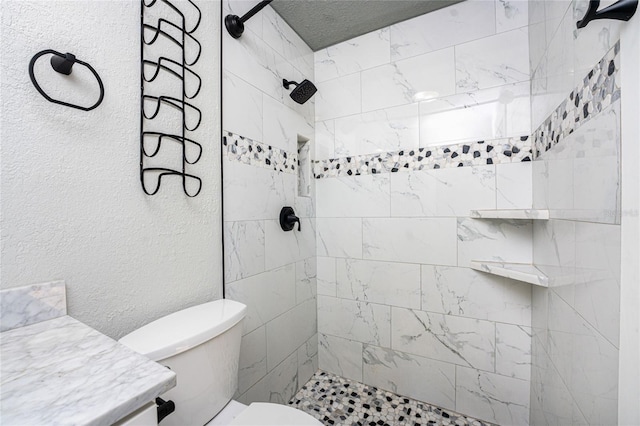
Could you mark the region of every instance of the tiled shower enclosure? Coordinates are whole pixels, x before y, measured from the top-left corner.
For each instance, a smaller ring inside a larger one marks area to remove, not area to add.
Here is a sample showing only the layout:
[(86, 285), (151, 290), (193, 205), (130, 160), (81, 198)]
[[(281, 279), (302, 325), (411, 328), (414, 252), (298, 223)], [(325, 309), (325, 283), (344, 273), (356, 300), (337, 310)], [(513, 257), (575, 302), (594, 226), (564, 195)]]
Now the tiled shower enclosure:
[[(352, 380), (492, 423), (525, 425), (608, 421), (617, 404), (620, 244), (619, 164), (620, 151), (618, 23), (602, 21), (576, 32), (574, 18), (584, 13), (582, 2), (513, 2), (483, 0), (467, 1), (313, 52), (269, 6), (238, 40), (224, 37), (224, 171), (225, 273), (227, 296), (247, 303), (238, 397), (242, 402), (263, 401), (287, 402), (318, 368), (342, 380)], [(547, 275), (550, 289), (471, 270), (472, 260), (497, 261), (534, 265)], [(550, 220), (471, 219), (471, 210), (549, 209)], [(315, 81), (319, 92), (305, 105), (295, 105), (281, 85), (281, 78)], [(282, 206), (292, 206), (301, 220), (301, 231), (282, 232), (277, 219)], [(241, 15), (251, 4), (228, 0), (224, 9)], [(311, 147), (310, 159), (298, 149)]]

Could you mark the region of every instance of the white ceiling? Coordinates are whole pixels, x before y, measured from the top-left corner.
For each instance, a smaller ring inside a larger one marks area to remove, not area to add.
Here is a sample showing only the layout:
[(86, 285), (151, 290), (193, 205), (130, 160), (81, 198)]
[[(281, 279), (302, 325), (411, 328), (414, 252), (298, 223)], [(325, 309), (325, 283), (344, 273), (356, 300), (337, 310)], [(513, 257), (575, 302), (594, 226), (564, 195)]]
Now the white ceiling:
[(324, 48), (355, 37), (459, 2), (464, 0), (275, 0), (270, 4), (278, 13), (314, 51)]

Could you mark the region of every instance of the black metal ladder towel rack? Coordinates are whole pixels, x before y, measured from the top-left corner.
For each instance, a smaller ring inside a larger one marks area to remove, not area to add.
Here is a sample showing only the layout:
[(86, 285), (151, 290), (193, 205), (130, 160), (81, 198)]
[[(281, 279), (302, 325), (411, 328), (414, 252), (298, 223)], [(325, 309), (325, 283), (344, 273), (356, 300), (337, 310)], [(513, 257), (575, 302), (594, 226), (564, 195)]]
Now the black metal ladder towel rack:
[[(202, 189), (202, 180), (186, 169), (195, 164), (202, 158), (203, 146), (188, 136), (186, 132), (192, 132), (198, 129), (202, 120), (202, 112), (192, 101), (198, 95), (202, 85), (202, 79), (191, 67), (197, 63), (202, 52), (202, 44), (192, 35), (200, 25), (202, 14), (197, 5), (191, 0), (187, 0), (196, 16), (195, 22), (188, 27), (186, 17), (182, 10), (169, 0), (153, 0), (149, 2), (141, 1), (141, 75), (140, 84), (141, 90), (140, 133), (140, 179), (143, 191), (149, 195), (155, 195), (160, 189), (164, 176), (177, 176), (181, 178), (184, 193), (189, 197), (196, 197)], [(154, 166), (147, 164), (163, 150), (163, 143), (177, 143), (182, 154), (180, 170), (169, 167)], [(170, 133), (153, 129), (154, 121), (164, 109), (176, 110), (181, 118), (181, 127)], [(146, 46), (152, 46), (161, 39), (166, 40), (178, 47), (181, 53), (179, 60), (169, 58), (163, 54), (150, 58)], [(160, 75), (176, 78), (181, 84), (180, 97), (158, 94), (154, 84)], [(151, 18), (145, 16), (145, 10), (165, 5), (177, 16), (179, 24), (165, 17), (157, 18), (154, 23)], [(196, 154), (188, 154), (192, 149), (196, 149)], [(153, 149), (146, 149), (153, 142)]]

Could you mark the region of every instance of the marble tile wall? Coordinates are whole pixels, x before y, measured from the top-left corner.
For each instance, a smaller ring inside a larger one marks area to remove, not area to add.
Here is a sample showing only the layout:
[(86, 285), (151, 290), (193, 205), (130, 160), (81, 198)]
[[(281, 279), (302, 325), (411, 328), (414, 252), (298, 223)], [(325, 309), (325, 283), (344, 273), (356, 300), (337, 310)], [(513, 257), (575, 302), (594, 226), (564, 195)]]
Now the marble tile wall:
[[(589, 73), (609, 51), (615, 64), (617, 26), (603, 21), (577, 32), (573, 22), (584, 11), (584, 1), (508, 1), (468, 1), (311, 53), (270, 8), (242, 40), (224, 39), (225, 131), (238, 143), (227, 147), (234, 160), (225, 159), (225, 239), (227, 295), (250, 305), (243, 341), (239, 396), (241, 401), (285, 401), (316, 367), (500, 424), (597, 423), (616, 405), (619, 290), (619, 107), (615, 96), (590, 111), (590, 118), (556, 145), (533, 153), (535, 138), (526, 138), (555, 111), (577, 86), (591, 85)], [(550, 290), (470, 270), (472, 259), (534, 263), (550, 275)], [(469, 209), (549, 208), (553, 220), (538, 222), (470, 219)], [(295, 167), (298, 135), (310, 139), (315, 166), (310, 198), (297, 196)], [(314, 79), (320, 91), (303, 107), (292, 103), (278, 81), (282, 74)], [(302, 232), (284, 239), (274, 215), (281, 205), (293, 205), (302, 220)], [(240, 15), (252, 6), (245, 1), (226, 1), (225, 7)], [(502, 148), (493, 156), (472, 156), (476, 149), (491, 144)], [(317, 298), (317, 313), (308, 314)], [(597, 300), (605, 310), (593, 308)]]
[(316, 103), (316, 204), (319, 363), (320, 369), (499, 424), (529, 424), (531, 333), (531, 287), (527, 284), (481, 273), (468, 268), (472, 259), (487, 259), (532, 262), (532, 223), (526, 222), (470, 219), (471, 209), (532, 208), (531, 178), (532, 174), (527, 17), (528, 10), (524, 2), (467, 1), (316, 52), (315, 61), (319, 93)]
[[(531, 87), (531, 118), (532, 129), (536, 129), (566, 97), (575, 87), (580, 85), (587, 74), (606, 54), (620, 38), (620, 22), (612, 20), (592, 21), (587, 28), (578, 30), (574, 23), (583, 17), (588, 4), (587, 0), (530, 0), (529, 5), (529, 36)], [(600, 7), (603, 8), (615, 2), (610, 0), (600, 2)]]
[[(532, 318), (531, 423), (540, 425), (561, 424), (617, 424), (618, 403), (618, 351), (619, 347), (621, 234), (620, 223), (620, 87), (618, 82), (620, 22), (610, 20), (594, 21), (583, 29), (577, 30), (574, 22), (583, 16), (587, 1), (531, 1), (529, 10), (532, 89), (531, 107), (535, 146), (539, 157), (533, 163), (533, 208), (549, 209), (552, 220), (536, 222), (533, 229), (533, 262), (549, 276), (549, 288), (534, 287), (533, 292)], [(602, 8), (612, 2), (602, 2)], [(574, 114), (574, 106), (581, 106)]]
[[(316, 263), (314, 181), (309, 182), (310, 197), (298, 196), (298, 138), (314, 139), (314, 99), (301, 106), (291, 100), (282, 85), (282, 78), (298, 81), (305, 78), (314, 81), (313, 52), (269, 6), (248, 21), (242, 38), (233, 39), (223, 30), (223, 166), (225, 282), (227, 298), (240, 301), (249, 306), (244, 326), (239, 368), (239, 384), (236, 399), (247, 404), (256, 401), (287, 402), (295, 393), (317, 370), (318, 343), (316, 313)], [(301, 219), (301, 231), (283, 232), (278, 223), (280, 208), (290, 205)], [(223, 17), (230, 13), (242, 15), (255, 5), (254, 1), (224, 0)]]
[(318, 93), (316, 100), (316, 160), (383, 153), (391, 151), (425, 148), (446, 144), (517, 137), (530, 134), (529, 68), (527, 2), (482, 0), (461, 3), (373, 32), (316, 52), (315, 64)]

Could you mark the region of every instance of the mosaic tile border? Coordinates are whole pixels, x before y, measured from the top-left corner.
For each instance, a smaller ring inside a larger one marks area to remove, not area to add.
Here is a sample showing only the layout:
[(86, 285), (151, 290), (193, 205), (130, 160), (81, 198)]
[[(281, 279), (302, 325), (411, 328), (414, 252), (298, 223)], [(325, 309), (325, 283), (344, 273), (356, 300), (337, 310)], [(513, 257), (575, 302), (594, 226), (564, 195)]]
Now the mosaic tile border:
[(314, 177), (318, 179), (332, 177), (409, 171), (490, 164), (499, 164), (533, 160), (552, 148), (581, 126), (620, 98), (619, 72), (620, 68), (620, 43), (619, 40), (614, 46), (585, 77), (581, 85), (575, 88), (547, 119), (534, 131), (531, 137), (510, 138), (415, 149), (314, 161)]
[(532, 161), (532, 146), (528, 136), (453, 144), (424, 148), (408, 149), (385, 153), (354, 156), (315, 161), (313, 172), (316, 179), (332, 177), (400, 172), (453, 167), (460, 167), (528, 161)]
[(551, 149), (589, 120), (595, 115), (603, 110), (620, 98), (620, 81), (619, 77), (620, 63), (620, 40), (614, 46), (583, 79), (582, 84), (575, 88), (568, 96), (534, 132), (532, 136), (535, 153), (536, 159), (543, 153)]
[(281, 149), (226, 131), (223, 131), (223, 151), (225, 156), (231, 160), (237, 161), (244, 164), (258, 166), (280, 172), (295, 174), (299, 164), (297, 153), (291, 153)]
[[(618, 40), (613, 47), (584, 78), (582, 84), (574, 89), (566, 98), (534, 132), (531, 137), (525, 136), (411, 149), (406, 149), (376, 154), (369, 154), (313, 161), (313, 173), (315, 179), (345, 176), (352, 176), (420, 170), (532, 161), (543, 153), (551, 149), (598, 113), (605, 109), (620, 98), (619, 72), (620, 68), (620, 43)], [(222, 133), (224, 154), (230, 159), (246, 164), (254, 165), (280, 172), (295, 173), (298, 165), (298, 155), (227, 131)]]
[(319, 370), (311, 378), (290, 401), (289, 405), (306, 412), (326, 425), (411, 426), (418, 425), (441, 426), (451, 425), (466, 426), (489, 426), (493, 424), (478, 420), (435, 406), (402, 396)]

